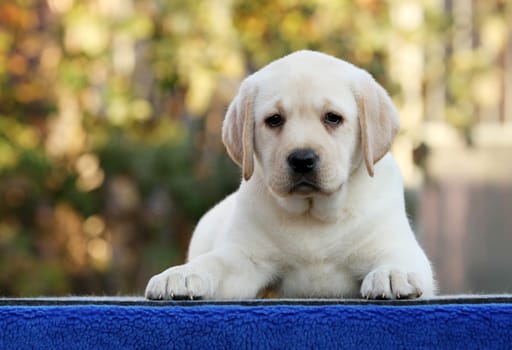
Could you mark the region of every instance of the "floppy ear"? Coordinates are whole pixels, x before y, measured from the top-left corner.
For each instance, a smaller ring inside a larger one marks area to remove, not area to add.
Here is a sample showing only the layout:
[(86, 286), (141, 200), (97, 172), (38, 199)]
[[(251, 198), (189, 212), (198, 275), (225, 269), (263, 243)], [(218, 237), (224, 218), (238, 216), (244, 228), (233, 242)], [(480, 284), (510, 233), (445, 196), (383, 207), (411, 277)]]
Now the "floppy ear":
[(386, 92), (373, 78), (369, 73), (363, 72), (361, 80), (357, 89), (356, 96), (359, 113), (359, 120), (360, 124), (362, 145), (364, 153), (364, 157), (367, 169), (370, 176), (374, 176), (374, 166), (390, 149), (393, 140), (399, 129), (399, 118), (398, 113), (391, 99)]
[(238, 93), (229, 106), (224, 119), (222, 130), (222, 140), (227, 149), (229, 155), (238, 165), (242, 167), (243, 177), (245, 180), (249, 180), (253, 173), (254, 169), (253, 151), (254, 133), (253, 103), (254, 95), (254, 89), (250, 88), (245, 81), (240, 88)]

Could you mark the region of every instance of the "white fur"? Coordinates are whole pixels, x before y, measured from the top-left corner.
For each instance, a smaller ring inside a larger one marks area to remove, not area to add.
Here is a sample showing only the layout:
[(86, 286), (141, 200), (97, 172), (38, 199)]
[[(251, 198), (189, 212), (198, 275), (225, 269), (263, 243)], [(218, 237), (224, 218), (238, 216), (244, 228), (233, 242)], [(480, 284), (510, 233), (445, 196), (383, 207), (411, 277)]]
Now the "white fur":
[[(375, 164), (374, 177), (370, 176), (364, 164), (355, 87), (363, 71), (343, 61), (318, 53), (301, 51), (274, 62), (248, 78), (244, 84), (249, 85), (256, 91), (253, 102), (254, 132), (254, 168), (249, 179), (242, 182), (238, 191), (230, 195), (207, 213), (199, 222), (191, 240), (187, 264), (170, 268), (150, 279), (145, 294), (150, 299), (168, 299), (178, 297), (217, 299), (255, 298), (264, 287), (274, 284), (280, 297), (352, 298), (356, 297), (377, 298), (431, 297), (436, 290), (429, 261), (415, 239), (405, 213), (402, 180), (399, 169), (389, 152)], [(321, 191), (303, 194), (289, 193), (290, 188), (286, 158), (290, 151), (308, 146), (319, 153), (321, 161), (318, 176)], [(326, 108), (333, 109), (344, 116), (345, 124), (334, 130), (325, 127), (321, 118)], [(263, 119), (276, 112), (286, 115), (286, 122), (279, 133), (265, 126)]]

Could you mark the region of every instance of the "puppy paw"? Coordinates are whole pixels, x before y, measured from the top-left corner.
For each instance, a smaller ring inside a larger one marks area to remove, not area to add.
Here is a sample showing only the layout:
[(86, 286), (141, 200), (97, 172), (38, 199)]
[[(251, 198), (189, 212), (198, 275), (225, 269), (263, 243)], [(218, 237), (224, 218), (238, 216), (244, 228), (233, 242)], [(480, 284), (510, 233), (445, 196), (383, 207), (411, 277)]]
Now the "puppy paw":
[(416, 274), (411, 272), (408, 273), (399, 268), (388, 266), (381, 266), (370, 272), (364, 279), (361, 286), (361, 294), (363, 298), (370, 299), (411, 299), (420, 297), (423, 293), (421, 288), (420, 288)]
[(176, 300), (183, 299), (200, 299), (209, 297), (211, 294), (211, 283), (207, 276), (198, 272), (186, 265), (182, 265), (171, 268), (151, 278), (146, 288), (145, 295), (147, 299), (167, 300), (172, 299)]

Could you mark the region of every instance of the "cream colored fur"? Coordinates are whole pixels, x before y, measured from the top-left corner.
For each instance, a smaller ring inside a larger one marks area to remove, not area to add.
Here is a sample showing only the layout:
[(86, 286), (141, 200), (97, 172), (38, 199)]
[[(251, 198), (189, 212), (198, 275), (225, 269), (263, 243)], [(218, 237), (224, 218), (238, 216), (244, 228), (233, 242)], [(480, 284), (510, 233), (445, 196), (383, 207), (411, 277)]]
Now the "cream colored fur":
[[(243, 168), (243, 179), (239, 189), (210, 210), (199, 222), (191, 240), (187, 264), (170, 268), (150, 279), (145, 294), (150, 299), (170, 299), (180, 297), (215, 299), (255, 298), (263, 288), (273, 285), (281, 297), (354, 298), (402, 298), (429, 297), (436, 291), (430, 264), (415, 238), (405, 213), (401, 174), (389, 150), (399, 125), (397, 112), (386, 92), (367, 72), (334, 57), (311, 51), (299, 51), (273, 62), (247, 78), (227, 111), (223, 129), (223, 140), (231, 157)], [(299, 192), (293, 190), (293, 181), (287, 159), (291, 152), (303, 148), (313, 149), (319, 157), (315, 190)], [(336, 128), (326, 124), (324, 117), (330, 111), (343, 117), (343, 123)], [(281, 115), (285, 121), (280, 128), (269, 128), (264, 119), (276, 114)]]

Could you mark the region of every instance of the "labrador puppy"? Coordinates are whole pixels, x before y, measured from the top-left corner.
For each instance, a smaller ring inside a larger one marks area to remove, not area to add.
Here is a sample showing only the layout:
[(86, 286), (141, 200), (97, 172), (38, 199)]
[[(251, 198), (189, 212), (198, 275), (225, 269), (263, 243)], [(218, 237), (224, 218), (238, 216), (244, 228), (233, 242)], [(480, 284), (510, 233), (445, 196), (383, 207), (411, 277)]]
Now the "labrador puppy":
[(191, 240), (186, 264), (170, 268), (150, 279), (146, 289), (146, 297), (152, 299), (236, 299), (255, 298), (262, 289), (273, 285), (279, 296), (286, 298), (350, 298), (391, 299), (429, 297), (434, 294), (435, 285), (429, 261), (417, 242), (406, 217), (401, 174), (389, 150), (399, 127), (398, 113), (385, 90), (365, 71), (332, 56), (312, 51), (298, 51), (275, 61), (245, 79), (226, 113), (222, 133), (223, 141), (232, 159), (242, 167), (243, 179), (239, 188), (207, 213), (199, 222)]

